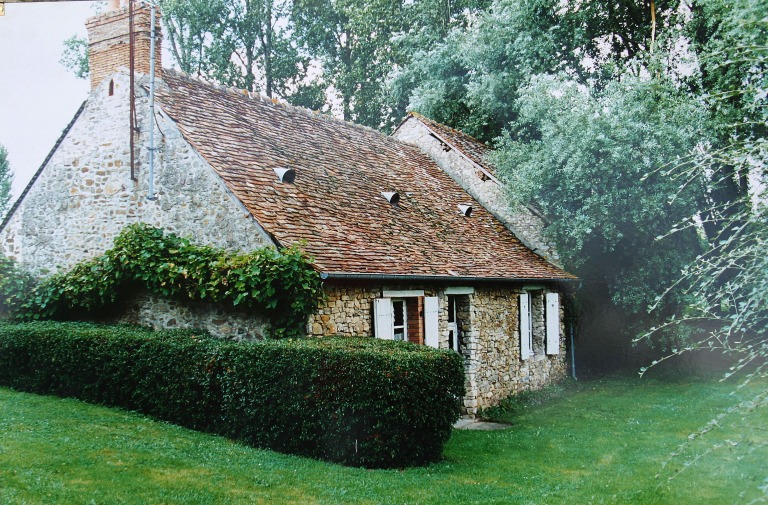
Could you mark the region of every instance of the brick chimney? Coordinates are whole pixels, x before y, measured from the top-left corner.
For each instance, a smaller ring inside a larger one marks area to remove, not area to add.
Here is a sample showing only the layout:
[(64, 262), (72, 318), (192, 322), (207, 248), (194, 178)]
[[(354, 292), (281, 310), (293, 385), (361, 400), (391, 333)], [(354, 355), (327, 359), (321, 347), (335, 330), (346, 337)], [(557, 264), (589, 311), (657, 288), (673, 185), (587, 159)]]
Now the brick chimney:
[[(107, 77), (111, 75), (121, 67), (130, 68), (129, 33), (129, 11), (127, 6), (120, 8), (120, 0), (112, 0), (108, 11), (88, 19), (86, 23), (89, 40), (89, 57), (91, 89), (95, 88)], [(150, 7), (134, 3), (134, 70), (138, 73), (148, 74), (150, 66), (149, 58), (151, 37), (150, 16)], [(155, 76), (162, 78), (161, 44), (162, 34), (159, 9), (156, 10)]]

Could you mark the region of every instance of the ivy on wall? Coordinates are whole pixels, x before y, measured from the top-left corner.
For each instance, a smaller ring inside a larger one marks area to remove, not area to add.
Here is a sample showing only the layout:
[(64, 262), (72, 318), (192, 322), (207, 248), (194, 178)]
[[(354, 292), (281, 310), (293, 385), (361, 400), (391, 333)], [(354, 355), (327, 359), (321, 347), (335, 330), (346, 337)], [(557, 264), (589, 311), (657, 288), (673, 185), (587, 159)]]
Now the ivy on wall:
[(141, 223), (128, 226), (116, 237), (113, 248), (96, 258), (77, 264), (72, 270), (37, 281), (20, 270), (8, 259), (0, 257), (0, 308), (18, 320), (72, 318), (73, 314), (92, 312), (114, 303), (122, 290), (131, 285), (142, 287), (157, 295), (193, 300), (202, 300), (260, 312), (266, 316), (272, 327), (271, 337), (302, 336), (308, 318), (316, 309), (322, 283), (309, 258), (297, 246), (283, 249), (263, 248), (247, 253), (234, 254), (218, 248), (193, 244), (187, 239), (165, 233), (160, 229)]

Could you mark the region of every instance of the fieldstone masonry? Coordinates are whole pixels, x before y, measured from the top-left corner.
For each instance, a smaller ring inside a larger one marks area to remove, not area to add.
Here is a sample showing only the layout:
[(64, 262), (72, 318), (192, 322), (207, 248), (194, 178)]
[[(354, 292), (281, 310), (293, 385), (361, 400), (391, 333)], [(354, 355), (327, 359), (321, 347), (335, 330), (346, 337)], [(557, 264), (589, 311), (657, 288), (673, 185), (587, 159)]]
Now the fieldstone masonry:
[(222, 338), (238, 341), (260, 339), (264, 338), (268, 329), (268, 322), (257, 314), (241, 311), (230, 310), (220, 305), (200, 301), (192, 302), (184, 302), (148, 293), (141, 293), (129, 300), (121, 309), (114, 320), (121, 323), (136, 323), (156, 329), (179, 328), (202, 328)]
[[(474, 417), (480, 409), (490, 407), (512, 394), (541, 387), (562, 378), (566, 375), (565, 340), (562, 303), (560, 310), (560, 354), (546, 355), (544, 347), (544, 289), (533, 293), (533, 311), (534, 356), (527, 360), (520, 360), (519, 296), (524, 286), (510, 287), (475, 287), (472, 294), (458, 296), (458, 317), (462, 331), (461, 353), (464, 357), (467, 393), (464, 399), (464, 414)], [(373, 300), (382, 296), (383, 290), (423, 290), (426, 296), (437, 296), (440, 309), (439, 322), (440, 335), (439, 348), (448, 349), (448, 297), (445, 288), (426, 285), (376, 285), (358, 286), (326, 284), (324, 300), (308, 325), (308, 333), (318, 337), (335, 335), (358, 336), (370, 336), (374, 334), (372, 310)]]

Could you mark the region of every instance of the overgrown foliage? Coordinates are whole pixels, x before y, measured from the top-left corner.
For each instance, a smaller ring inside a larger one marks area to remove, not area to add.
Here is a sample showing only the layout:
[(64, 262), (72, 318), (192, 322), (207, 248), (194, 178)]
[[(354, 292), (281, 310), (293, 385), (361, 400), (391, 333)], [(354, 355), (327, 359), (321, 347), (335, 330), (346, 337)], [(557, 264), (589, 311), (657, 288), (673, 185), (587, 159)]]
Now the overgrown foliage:
[[(713, 111), (726, 110), (725, 116), (732, 116), (734, 107), (738, 109), (739, 121), (731, 126), (731, 136), (728, 142), (704, 146), (689, 159), (671, 168), (666, 174), (678, 187), (672, 199), (687, 187), (714, 181), (709, 198), (702, 200), (697, 211), (698, 220), (686, 220), (668, 230), (668, 235), (677, 235), (691, 228), (715, 232), (707, 234), (707, 248), (690, 263), (652, 308), (657, 309), (666, 298), (682, 291), (692, 299), (688, 310), (648, 333), (646, 339), (664, 328), (688, 326), (697, 331), (690, 332), (691, 338), (674, 352), (679, 353), (690, 349), (715, 348), (732, 354), (737, 359), (733, 372), (752, 366), (747, 379), (768, 370), (768, 238), (768, 141), (765, 136), (768, 117), (768, 22), (758, 1), (740, 0), (733, 5), (726, 17), (721, 20), (714, 35), (718, 42), (709, 41), (721, 50), (706, 55), (703, 65), (713, 74), (742, 76), (739, 89), (725, 91), (719, 87), (706, 97)], [(732, 200), (722, 201), (718, 191), (724, 182), (739, 185), (742, 178), (751, 179), (749, 192)], [(704, 333), (702, 340), (695, 337)]]
[(355, 466), (374, 467), (400, 467), (437, 462), (459, 416), (464, 386), (463, 366), (460, 356), (450, 351), (372, 339), (339, 338), (309, 339), (238, 343), (215, 339), (191, 331), (153, 332), (136, 328), (48, 322), (14, 325), (0, 324), (0, 384), (31, 392), (75, 397), (91, 402), (138, 411), (177, 424), (234, 438), (256, 446)]
[[(9, 275), (9, 280), (0, 283), (0, 302), (12, 309), (16, 317), (22, 319), (79, 319), (113, 304), (125, 288), (138, 285), (158, 295), (194, 300), (204, 300), (244, 309), (258, 310), (272, 322), (272, 336), (278, 337), (303, 335), (307, 319), (315, 310), (321, 291), (320, 277), (302, 251), (296, 247), (283, 249), (263, 248), (249, 253), (233, 254), (217, 248), (196, 245), (187, 240), (142, 223), (127, 226), (116, 238), (113, 247), (101, 256), (78, 264), (70, 271), (53, 275), (32, 286), (16, 274)], [(0, 267), (9, 270), (15, 268), (5, 260)]]
[[(709, 192), (697, 210), (697, 220), (685, 220), (670, 230), (668, 235), (676, 235), (687, 229), (695, 228), (707, 238), (707, 247), (682, 272), (652, 308), (657, 310), (665, 300), (679, 292), (685, 293), (691, 301), (687, 308), (645, 334), (641, 339), (650, 339), (671, 328), (684, 337), (665, 359), (694, 351), (711, 350), (723, 353), (733, 361), (724, 378), (739, 377), (739, 388), (768, 375), (768, 164), (768, 22), (763, 1), (738, 0), (727, 5), (710, 0), (695, 3), (696, 7), (710, 14), (709, 22), (697, 28), (707, 33), (698, 37), (703, 82), (709, 92), (704, 96), (713, 116), (718, 118), (719, 131), (716, 140), (698, 150), (684, 163), (677, 164), (665, 174), (681, 188), (704, 183)], [(693, 442), (710, 439), (712, 430), (728, 420), (745, 432), (759, 422), (758, 411), (768, 407), (768, 392), (764, 388), (757, 395), (723, 412), (697, 431), (664, 462), (665, 466), (681, 458)], [(752, 444), (714, 442), (698, 460), (719, 455), (725, 447), (740, 459), (756, 449)], [(768, 500), (768, 475), (757, 487), (762, 495), (751, 503)], [(676, 472), (661, 472), (669, 481), (676, 478), (688, 465)]]
[[(602, 90), (585, 87), (565, 77), (538, 76), (521, 90), (517, 105), (519, 116), (502, 137), (493, 159), (506, 179), (513, 199), (539, 208), (548, 221), (547, 234), (556, 243), (567, 268), (584, 280), (578, 297), (582, 308), (582, 331), (591, 337), (580, 350), (610, 349), (610, 360), (618, 365), (628, 351), (631, 338), (648, 326), (647, 307), (701, 250), (700, 237), (690, 229), (660, 241), (654, 240), (680, 220), (693, 216), (702, 192), (701, 184), (684, 188), (672, 203), (668, 198), (678, 190), (678, 184), (659, 174), (670, 162), (686, 156), (702, 139), (706, 125), (706, 112), (700, 104), (680, 93), (673, 83), (659, 79), (644, 79), (626, 75), (622, 81), (610, 83)], [(685, 296), (670, 297), (655, 320), (659, 321), (685, 305)], [(595, 336), (610, 335), (610, 340)], [(642, 177), (652, 171), (653, 177)]]

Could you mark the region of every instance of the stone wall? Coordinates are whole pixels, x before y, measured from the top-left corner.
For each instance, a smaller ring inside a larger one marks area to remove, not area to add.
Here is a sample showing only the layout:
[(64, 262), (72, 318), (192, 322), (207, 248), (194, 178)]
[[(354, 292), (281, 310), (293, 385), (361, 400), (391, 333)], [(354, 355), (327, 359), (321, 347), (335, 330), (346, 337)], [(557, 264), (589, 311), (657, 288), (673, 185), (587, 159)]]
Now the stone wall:
[(559, 258), (553, 245), (546, 240), (542, 233), (544, 226), (543, 220), (524, 207), (512, 205), (504, 187), (491, 179), (481, 177), (478, 169), (458, 153), (456, 149), (444, 150), (441, 142), (430, 134), (431, 130), (416, 117), (410, 116), (392, 135), (400, 140), (415, 145), (428, 155), (448, 174), (476, 200), (498, 219), (528, 247), (554, 264), (559, 265)]
[[(523, 286), (512, 287), (474, 287), (471, 294), (457, 295), (457, 311), (462, 331), (461, 352), (464, 356), (467, 393), (464, 399), (464, 414), (475, 416), (480, 409), (492, 406), (512, 394), (531, 389), (537, 389), (563, 378), (566, 373), (565, 335), (562, 302), (560, 310), (560, 355), (546, 355), (544, 348), (544, 289), (532, 295), (533, 305), (534, 356), (527, 360), (520, 360), (519, 297)], [(325, 284), (325, 297), (318, 310), (309, 323), (308, 333), (317, 336), (343, 335), (348, 336), (372, 336), (374, 332), (372, 311), (373, 299), (381, 297), (384, 289), (411, 290), (423, 290), (426, 296), (437, 296), (439, 307), (439, 348), (449, 349), (448, 310), (448, 295), (445, 288), (425, 285), (392, 286), (388, 285), (353, 285)]]
[(231, 310), (221, 305), (198, 301), (194, 302), (181, 301), (143, 292), (133, 296), (109, 318), (110, 322), (137, 324), (157, 329), (182, 328), (202, 328), (221, 338), (240, 341), (263, 339), (268, 329), (268, 321), (263, 317), (251, 312)]
[(523, 291), (496, 288), (476, 289), (470, 300), (471, 307), (468, 328), (463, 337), (465, 345), (469, 350), (466, 368), (469, 391), (464, 400), (467, 413), (476, 414), (479, 409), (496, 405), (502, 399), (525, 390), (537, 389), (563, 378), (567, 372), (563, 307), (560, 303), (560, 354), (546, 355), (544, 348), (545, 333), (544, 320), (544, 291), (537, 292), (532, 298), (534, 356), (526, 360), (520, 360), (519, 293)]

